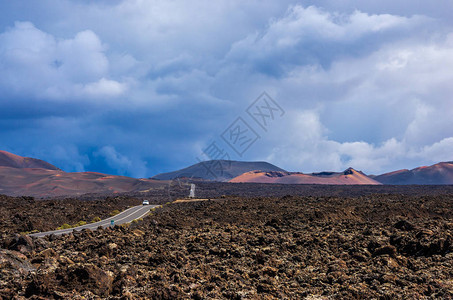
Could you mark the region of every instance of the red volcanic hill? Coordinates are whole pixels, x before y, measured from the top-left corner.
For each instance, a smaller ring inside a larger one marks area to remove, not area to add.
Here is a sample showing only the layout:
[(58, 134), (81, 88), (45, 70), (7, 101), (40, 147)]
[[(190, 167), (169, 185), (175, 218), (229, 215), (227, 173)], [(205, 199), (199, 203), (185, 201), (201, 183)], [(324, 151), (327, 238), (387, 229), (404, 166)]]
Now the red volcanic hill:
[(0, 166), (6, 167), (19, 168), (39, 168), (51, 170), (60, 170), (60, 169), (51, 164), (48, 163), (42, 160), (37, 159), (33, 158), (19, 156), (5, 151), (0, 150)]
[(410, 170), (405, 169), (384, 174), (374, 177), (374, 179), (384, 184), (395, 185), (408, 185), (412, 184), (425, 185), (449, 185), (453, 184), (453, 162), (442, 162), (430, 166), (426, 166), (420, 167)]
[(96, 193), (105, 194), (136, 191), (145, 191), (155, 187), (161, 186), (165, 183), (156, 180), (146, 179), (139, 179), (122, 176), (115, 176), (92, 172), (81, 172), (71, 173), (65, 172), (46, 162), (38, 159), (26, 158), (9, 153), (4, 151), (0, 151), (0, 194), (4, 194), (14, 196), (31, 196), (40, 197), (75, 196), (90, 193)]
[(445, 162), (426, 167), (421, 167), (411, 170), (401, 170), (377, 176), (370, 177), (361, 172), (350, 168), (343, 172), (326, 172), (306, 174), (298, 172), (288, 172), (266, 162), (211, 161), (215, 163), (228, 163), (229, 167), (224, 169), (222, 176), (211, 178), (205, 167), (200, 163), (178, 171), (157, 175), (150, 179), (139, 179), (122, 176), (117, 176), (91, 172), (83, 172), (71, 173), (65, 172), (42, 160), (15, 155), (4, 151), (0, 151), (0, 194), (16, 196), (54, 197), (69, 196), (75, 196), (89, 193), (100, 194), (147, 191), (168, 184), (167, 180), (184, 177), (206, 180), (228, 181), (234, 183), (243, 182), (293, 184), (361, 185), (368, 185), (391, 184), (397, 185), (418, 184), (453, 184), (453, 162)]
[(364, 174), (351, 168), (350, 168), (345, 171), (340, 173), (334, 172), (326, 172), (307, 174), (296, 172), (285, 172), (275, 171), (271, 172), (255, 171), (247, 172), (230, 180), (230, 182), (237, 183), (268, 183), (291, 184), (316, 184), (339, 185), (379, 185), (382, 184), (370, 178)]
[(251, 162), (227, 160), (212, 160), (208, 161), (204, 161), (193, 165), (183, 169), (172, 172), (155, 175), (152, 179), (165, 180), (170, 180), (178, 178), (195, 178), (203, 180), (220, 181), (228, 181), (242, 174), (253, 170), (272, 171), (281, 171), (286, 172), (286, 171), (276, 166), (266, 162)]

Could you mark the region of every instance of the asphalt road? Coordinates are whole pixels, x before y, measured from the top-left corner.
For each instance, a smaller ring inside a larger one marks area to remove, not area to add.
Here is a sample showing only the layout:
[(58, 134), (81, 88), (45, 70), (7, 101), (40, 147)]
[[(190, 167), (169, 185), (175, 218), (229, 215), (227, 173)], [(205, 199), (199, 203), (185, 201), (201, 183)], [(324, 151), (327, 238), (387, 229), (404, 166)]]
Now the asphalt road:
[(66, 234), (71, 232), (75, 230), (78, 231), (88, 228), (87, 229), (96, 230), (99, 226), (104, 227), (111, 226), (111, 221), (114, 220), (113, 224), (118, 225), (131, 222), (136, 219), (143, 217), (149, 212), (151, 208), (157, 207), (159, 205), (138, 205), (130, 208), (114, 216), (100, 221), (95, 223), (92, 223), (81, 226), (68, 229), (57, 230), (53, 231), (43, 232), (31, 234), (28, 236), (35, 237), (41, 237), (53, 234), (57, 235)]

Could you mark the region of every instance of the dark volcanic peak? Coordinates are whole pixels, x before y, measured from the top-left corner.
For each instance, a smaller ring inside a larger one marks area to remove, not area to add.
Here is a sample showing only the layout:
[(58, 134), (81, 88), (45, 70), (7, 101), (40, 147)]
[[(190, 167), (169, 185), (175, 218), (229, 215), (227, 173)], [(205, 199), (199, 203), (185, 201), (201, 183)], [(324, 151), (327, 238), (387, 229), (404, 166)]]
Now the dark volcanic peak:
[(420, 167), (410, 170), (401, 170), (388, 173), (377, 176), (374, 179), (384, 184), (401, 185), (417, 184), (424, 185), (438, 185), (453, 184), (453, 162), (442, 162), (429, 166), (424, 166)]
[[(350, 167), (351, 168), (349, 168), (342, 172), (334, 172), (328, 171), (318, 172), (307, 174), (308, 175), (322, 177), (330, 177), (340, 175), (351, 175), (355, 173), (353, 172), (359, 173), (365, 175), (363, 172), (359, 171), (356, 170)], [(304, 173), (299, 173), (302, 174)]]
[(350, 175), (354, 173), (355, 172), (356, 172), (353, 168), (349, 168), (342, 173), (345, 175)]
[(51, 164), (39, 159), (32, 158), (19, 156), (5, 151), (0, 150), (0, 166), (4, 167), (21, 168), (38, 168), (52, 170), (60, 170), (60, 169)]
[(267, 172), (275, 171), (286, 172), (286, 171), (276, 166), (266, 162), (248, 162), (228, 160), (211, 160), (209, 161), (204, 161), (193, 165), (183, 169), (172, 172), (155, 175), (152, 179), (165, 180), (170, 180), (183, 177), (194, 178), (200, 178), (205, 180), (220, 181), (227, 181), (244, 173), (256, 170)]
[(329, 172), (323, 171), (325, 172), (319, 172), (310, 174), (313, 176), (331, 176), (339, 173), (333, 172)]

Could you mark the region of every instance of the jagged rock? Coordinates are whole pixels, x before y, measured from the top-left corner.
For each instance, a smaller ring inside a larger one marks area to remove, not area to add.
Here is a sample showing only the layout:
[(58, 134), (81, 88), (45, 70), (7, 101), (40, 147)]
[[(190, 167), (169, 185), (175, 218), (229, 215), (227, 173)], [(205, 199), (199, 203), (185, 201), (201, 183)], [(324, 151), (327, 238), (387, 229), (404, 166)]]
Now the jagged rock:
[(133, 234), (138, 237), (143, 236), (145, 233), (142, 231), (138, 229), (136, 229), (132, 231)]
[(53, 249), (51, 248), (49, 248), (42, 251), (38, 254), (32, 259), (32, 263), (34, 264), (38, 263), (38, 264), (43, 262), (43, 261), (47, 259), (52, 258), (58, 259), (59, 258), (59, 254)]
[(97, 295), (102, 296), (108, 296), (112, 289), (113, 277), (111, 273), (102, 270), (96, 266), (92, 264), (74, 264), (66, 268), (58, 269), (58, 276), (61, 276), (63, 278), (61, 284), (65, 286), (69, 289), (73, 288), (80, 291), (80, 288), (86, 289)]
[(11, 243), (8, 248), (9, 249), (18, 251), (22, 253), (27, 253), (32, 251), (35, 247), (33, 240), (29, 236), (25, 235), (16, 235), (16, 236)]
[(415, 228), (415, 226), (411, 223), (406, 220), (401, 220), (399, 221), (393, 225), (393, 227), (401, 230), (405, 230), (407, 231), (414, 230)]
[(397, 250), (394, 246), (390, 245), (387, 245), (376, 249), (373, 253), (374, 256), (387, 255), (391, 256), (392, 257), (396, 257)]
[(19, 274), (27, 274), (36, 270), (36, 268), (28, 261), (26, 256), (19, 252), (2, 249), (0, 249), (0, 270), (4, 271), (7, 270), (12, 273)]
[(114, 243), (109, 243), (107, 247), (112, 251), (118, 248), (118, 245)]
[(28, 261), (26, 256), (19, 252), (2, 249), (0, 249), (0, 299), (12, 299), (17, 296), (17, 291), (22, 289), (23, 283), (25, 279), (36, 271), (36, 268)]

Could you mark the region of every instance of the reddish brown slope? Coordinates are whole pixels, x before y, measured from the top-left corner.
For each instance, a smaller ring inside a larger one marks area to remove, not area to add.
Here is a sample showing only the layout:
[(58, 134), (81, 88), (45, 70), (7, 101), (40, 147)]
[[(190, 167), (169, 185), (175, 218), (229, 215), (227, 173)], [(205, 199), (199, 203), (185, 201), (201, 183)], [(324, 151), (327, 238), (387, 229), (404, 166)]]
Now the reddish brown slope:
[(48, 163), (42, 160), (37, 159), (33, 158), (19, 156), (5, 151), (0, 150), (0, 166), (18, 168), (39, 168), (53, 170), (60, 170), (60, 169), (51, 164)]
[(258, 183), (269, 183), (292, 184), (318, 184), (341, 185), (379, 185), (380, 183), (370, 178), (364, 174), (353, 169), (350, 168), (341, 173), (326, 172), (307, 174), (292, 172), (271, 172), (253, 171), (245, 173), (230, 180), (230, 182), (237, 183), (241, 182)]
[(435, 164), (431, 166), (426, 166), (420, 167), (410, 170), (401, 170), (380, 175), (375, 177), (374, 179), (384, 184), (403, 185), (413, 184), (426, 185), (438, 185), (453, 184), (453, 162), (440, 162), (442, 163)]
[(59, 170), (51, 170), (39, 168), (22, 168), (0, 167), (0, 194), (19, 196), (25, 195), (39, 197), (74, 196), (89, 193), (115, 193), (146, 190), (155, 187), (165, 185), (165, 182), (148, 179), (139, 179), (122, 176), (115, 176), (91, 172), (69, 173)]
[(92, 172), (68, 173), (44, 161), (37, 159), (19, 156), (5, 151), (0, 151), (0, 194), (15, 196), (56, 197), (57, 196), (73, 196), (90, 193), (116, 193), (147, 190), (151, 188), (164, 185), (166, 183), (160, 181), (148, 179), (139, 179), (122, 176), (115, 176)]

